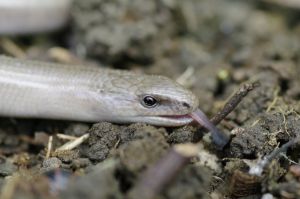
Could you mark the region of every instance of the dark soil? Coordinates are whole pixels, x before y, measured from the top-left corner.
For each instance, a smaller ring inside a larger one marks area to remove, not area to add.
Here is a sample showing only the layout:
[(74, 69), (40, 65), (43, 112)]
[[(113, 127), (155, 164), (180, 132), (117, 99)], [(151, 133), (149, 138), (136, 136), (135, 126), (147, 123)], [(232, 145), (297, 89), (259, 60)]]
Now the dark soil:
[[(218, 127), (232, 137), (229, 144), (221, 152), (215, 149), (208, 136), (198, 130), (197, 126), (187, 126), (176, 128), (165, 128), (142, 124), (121, 125), (104, 122), (93, 124), (74, 122), (7, 118), (0, 118), (0, 199), (35, 199), (40, 198), (51, 199), (102, 198), (112, 199), (125, 198), (136, 185), (143, 172), (163, 157), (173, 145), (183, 143), (199, 141), (195, 137), (195, 133), (201, 134), (201, 152), (172, 181), (156, 198), (162, 199), (223, 198), (272, 198), (300, 198), (300, 183), (299, 148), (297, 144), (273, 160), (259, 177), (248, 174), (249, 168), (264, 156), (269, 154), (278, 147), (300, 135), (300, 4), (292, 7), (285, 3), (277, 4), (271, 1), (197, 0), (157, 0), (153, 1), (141, 0), (123, 1), (75, 0), (72, 10), (72, 20), (67, 28), (57, 33), (42, 35), (32, 35), (17, 37), (0, 37), (0, 53), (17, 56), (3, 44), (3, 40), (9, 40), (19, 47), (28, 58), (63, 62), (96, 64), (104, 67), (121, 68), (151, 74), (160, 74), (179, 80), (199, 97), (200, 107), (208, 116), (213, 116), (240, 85), (247, 82), (259, 82), (260, 86), (250, 93), (241, 103)], [(87, 133), (91, 134), (89, 138), (75, 149), (52, 153), (47, 158), (47, 148), (49, 137), (53, 135), (53, 150), (59, 147), (65, 142), (56, 134), (65, 134), (78, 137)], [(54, 47), (63, 47), (68, 56), (56, 56)], [(180, 76), (187, 70), (193, 70), (187, 78)]]

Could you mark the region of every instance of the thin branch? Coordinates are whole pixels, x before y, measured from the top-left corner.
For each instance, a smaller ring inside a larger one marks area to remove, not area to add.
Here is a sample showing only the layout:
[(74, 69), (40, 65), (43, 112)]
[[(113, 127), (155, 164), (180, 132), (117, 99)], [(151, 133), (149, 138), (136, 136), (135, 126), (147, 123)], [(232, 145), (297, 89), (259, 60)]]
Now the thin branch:
[(73, 140), (77, 139), (77, 137), (69, 135), (63, 134), (58, 134), (60, 133), (56, 134), (57, 137), (64, 140)]
[(258, 84), (260, 83), (256, 82), (254, 83), (247, 83), (241, 86), (241, 88), (235, 93), (233, 95), (224, 106), (221, 111), (219, 111), (212, 119), (211, 117), (211, 122), (216, 125), (217, 124), (219, 124), (226, 116), (232, 112), (243, 99), (243, 98), (247, 96), (248, 93), (260, 85)]
[(271, 153), (263, 158), (256, 164), (252, 167), (249, 170), (249, 174), (258, 176), (262, 176), (261, 175), (265, 167), (270, 164), (271, 161), (281, 153), (286, 151), (289, 148), (300, 141), (300, 136), (299, 136), (295, 138), (294, 138), (288, 142), (283, 145), (279, 148), (274, 149)]
[(47, 148), (46, 159), (50, 158), (51, 153), (53, 144), (53, 136), (50, 136), (48, 142)]
[[(223, 119), (235, 109), (243, 99), (243, 98), (247, 96), (248, 93), (260, 85), (259, 82), (256, 82), (252, 83), (247, 83), (242, 85), (237, 92), (235, 92), (232, 96), (226, 103), (223, 107), (221, 111), (220, 111), (213, 117), (212, 117), (210, 121), (214, 124), (216, 125), (220, 123)], [(206, 129), (202, 128), (201, 128), (195, 133), (193, 141), (196, 142), (200, 141), (202, 137), (202, 133), (199, 132), (207, 131)]]
[(66, 143), (60, 147), (55, 150), (56, 152), (59, 151), (71, 150), (75, 148), (81, 144), (86, 140), (89, 138), (89, 134), (87, 134), (89, 133), (85, 134), (79, 137), (74, 140), (72, 140)]

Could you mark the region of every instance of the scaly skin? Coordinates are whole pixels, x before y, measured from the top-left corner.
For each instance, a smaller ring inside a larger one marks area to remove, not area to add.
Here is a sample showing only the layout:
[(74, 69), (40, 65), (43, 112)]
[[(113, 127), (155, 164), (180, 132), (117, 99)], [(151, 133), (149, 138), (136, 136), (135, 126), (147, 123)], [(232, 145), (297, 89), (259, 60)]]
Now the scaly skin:
[(67, 21), (69, 17), (70, 7), (73, 0), (0, 0), (0, 34), (14, 35), (21, 34), (28, 34), (32, 33), (52, 31), (57, 29), (63, 26)]
[[(186, 115), (194, 111), (198, 106), (198, 101), (195, 95), (167, 77), (136, 74), (128, 71), (115, 70), (78, 66), (58, 64), (24, 60), (0, 56), (0, 115), (5, 116), (33, 118), (42, 118), (72, 120), (93, 122), (100, 121), (106, 121), (119, 123), (140, 122), (144, 122), (150, 124), (164, 126), (178, 126), (187, 124), (191, 122), (192, 118)], [(142, 104), (143, 97), (147, 95), (154, 96), (158, 102), (157, 106), (150, 108), (144, 107)]]

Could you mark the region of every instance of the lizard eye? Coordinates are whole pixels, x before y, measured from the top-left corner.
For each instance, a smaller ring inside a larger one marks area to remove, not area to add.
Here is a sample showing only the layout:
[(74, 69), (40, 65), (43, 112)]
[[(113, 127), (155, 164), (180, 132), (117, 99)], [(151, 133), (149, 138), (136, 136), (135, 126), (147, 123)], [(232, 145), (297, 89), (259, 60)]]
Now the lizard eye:
[(143, 99), (142, 104), (144, 107), (151, 108), (155, 107), (158, 103), (156, 99), (154, 97), (150, 96), (145, 96)]

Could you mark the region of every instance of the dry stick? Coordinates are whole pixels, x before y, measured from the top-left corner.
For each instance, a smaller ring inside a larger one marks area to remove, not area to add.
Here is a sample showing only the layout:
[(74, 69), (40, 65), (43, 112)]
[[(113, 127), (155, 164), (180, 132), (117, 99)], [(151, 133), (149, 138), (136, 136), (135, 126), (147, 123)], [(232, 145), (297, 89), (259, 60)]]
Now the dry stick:
[(51, 153), (53, 144), (53, 136), (50, 136), (48, 142), (47, 151), (46, 155), (46, 159), (50, 158)]
[[(214, 124), (216, 125), (220, 123), (226, 116), (232, 112), (248, 93), (260, 85), (259, 82), (255, 82), (253, 83), (247, 83), (242, 85), (237, 92), (235, 92), (232, 96), (227, 102), (222, 109), (222, 110), (217, 113), (210, 121)], [(201, 140), (202, 136), (202, 132), (207, 130), (203, 128), (201, 128), (195, 133), (194, 138), (194, 142), (197, 142)]]
[(259, 82), (256, 82), (252, 83), (247, 83), (241, 86), (241, 87), (228, 101), (224, 106), (222, 110), (217, 113), (211, 120), (212, 123), (216, 125), (217, 124), (221, 122), (227, 115), (233, 111), (246, 95), (255, 88), (259, 86), (260, 85)]
[[(188, 144), (181, 144), (173, 146), (167, 153), (165, 156), (152, 166), (149, 167), (141, 177), (138, 182), (136, 186), (128, 193), (128, 197), (132, 199), (152, 199), (162, 191), (180, 172), (190, 161), (191, 158), (196, 156), (198, 152), (198, 144), (186, 143)], [(216, 117), (213, 117), (211, 121), (215, 124), (217, 124), (223, 120), (241, 101), (251, 90), (258, 86), (258, 83), (247, 83), (242, 86), (229, 100), (225, 105), (221, 111), (217, 113)]]
[(77, 138), (66, 143), (55, 150), (56, 152), (61, 151), (71, 150), (75, 148), (81, 144), (86, 140), (89, 138), (89, 134), (87, 133)]
[(281, 153), (286, 151), (289, 148), (300, 141), (300, 136), (294, 138), (288, 142), (284, 144), (279, 148), (274, 149), (270, 154), (266, 156), (262, 159), (256, 164), (252, 167), (250, 168), (249, 173), (249, 174), (258, 176), (262, 176), (261, 175), (265, 167), (276, 157)]

